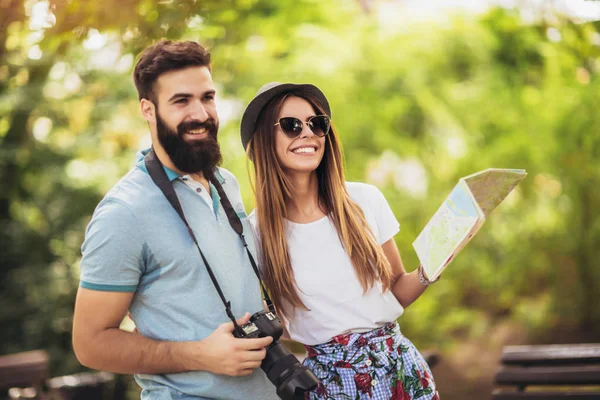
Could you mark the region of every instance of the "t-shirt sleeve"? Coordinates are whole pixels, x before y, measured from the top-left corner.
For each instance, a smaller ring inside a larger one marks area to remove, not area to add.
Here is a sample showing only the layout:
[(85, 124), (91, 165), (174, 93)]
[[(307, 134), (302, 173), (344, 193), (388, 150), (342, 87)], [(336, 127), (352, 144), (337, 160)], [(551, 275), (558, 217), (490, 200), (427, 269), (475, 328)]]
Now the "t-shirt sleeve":
[(377, 228), (377, 236), (379, 239), (380, 244), (383, 244), (396, 235), (400, 229), (400, 225), (395, 216), (382, 192), (377, 187), (373, 186), (372, 187), (370, 203), (376, 220)]
[(87, 228), (82, 250), (80, 286), (87, 289), (118, 292), (135, 292), (141, 275), (144, 268), (144, 259), (143, 254), (145, 245), (139, 231), (139, 224), (134, 215), (127, 206), (117, 201), (105, 199), (97, 208)]
[(236, 177), (229, 171), (223, 168), (219, 167), (217, 171), (223, 180), (224, 180), (222, 186), (226, 193), (229, 200), (237, 214), (239, 218), (244, 218), (248, 217), (243, 202), (241, 195), (239, 184)]
[(256, 210), (253, 210), (250, 214), (248, 218), (250, 223), (255, 240), (256, 248), (257, 260), (259, 268), (262, 270), (263, 263), (261, 241), (260, 233), (257, 226), (258, 222), (257, 219)]

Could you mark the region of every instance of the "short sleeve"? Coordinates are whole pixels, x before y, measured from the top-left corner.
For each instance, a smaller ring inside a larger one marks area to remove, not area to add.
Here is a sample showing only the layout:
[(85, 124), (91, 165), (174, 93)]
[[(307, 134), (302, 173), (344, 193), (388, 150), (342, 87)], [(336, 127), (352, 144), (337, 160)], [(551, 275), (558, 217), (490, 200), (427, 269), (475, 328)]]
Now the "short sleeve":
[(82, 246), (81, 275), (80, 286), (87, 289), (120, 292), (134, 292), (137, 287), (141, 274), (144, 269), (144, 259), (143, 254), (145, 246), (140, 234), (140, 226), (134, 215), (127, 206), (115, 200), (105, 199), (96, 209), (90, 223), (87, 228), (84, 242)]
[(376, 186), (372, 186), (370, 203), (376, 220), (377, 228), (377, 237), (379, 238), (380, 244), (383, 244), (396, 235), (400, 229), (400, 225), (395, 216), (382, 192)]
[(256, 210), (253, 210), (250, 214), (248, 218), (252, 229), (255, 240), (256, 245), (257, 259), (260, 269), (262, 270), (263, 261), (262, 254), (262, 245), (261, 240), (260, 233), (258, 229), (258, 223), (257, 219)]
[(239, 218), (245, 218), (248, 216), (245, 210), (241, 195), (239, 184), (236, 177), (229, 171), (224, 168), (219, 167), (217, 171), (222, 179), (222, 186), (226, 193), (229, 200), (237, 214)]

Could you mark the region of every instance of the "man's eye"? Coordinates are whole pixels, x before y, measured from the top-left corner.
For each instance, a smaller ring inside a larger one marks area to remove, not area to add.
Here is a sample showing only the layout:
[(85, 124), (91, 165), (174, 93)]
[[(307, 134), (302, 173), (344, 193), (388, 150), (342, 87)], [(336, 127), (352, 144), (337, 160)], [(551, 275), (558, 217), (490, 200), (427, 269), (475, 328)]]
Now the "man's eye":
[(205, 101), (213, 101), (215, 97), (214, 95), (208, 95), (210, 96), (205, 96)]
[(187, 103), (187, 99), (186, 98), (183, 98), (176, 100), (175, 103), (182, 104), (183, 104)]

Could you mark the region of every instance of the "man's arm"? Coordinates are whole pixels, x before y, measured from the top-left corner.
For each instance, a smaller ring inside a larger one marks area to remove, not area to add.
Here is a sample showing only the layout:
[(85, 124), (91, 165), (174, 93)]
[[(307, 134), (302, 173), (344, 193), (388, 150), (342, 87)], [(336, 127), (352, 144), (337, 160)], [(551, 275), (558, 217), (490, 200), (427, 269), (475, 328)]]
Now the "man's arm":
[[(133, 296), (132, 292), (108, 292), (79, 288), (75, 305), (73, 332), (73, 345), (76, 356), (81, 363), (89, 368), (124, 374), (144, 373), (153, 374), (201, 370), (223, 375), (238, 376), (250, 375), (255, 368), (259, 367), (266, 353), (264, 347), (273, 342), (271, 337), (256, 339), (240, 339), (232, 336), (233, 323), (229, 322), (221, 325), (208, 337), (200, 341), (178, 342), (159, 341), (147, 338), (142, 335), (120, 330), (119, 325), (127, 312)], [(250, 315), (246, 314), (236, 322), (243, 324), (249, 320)]]

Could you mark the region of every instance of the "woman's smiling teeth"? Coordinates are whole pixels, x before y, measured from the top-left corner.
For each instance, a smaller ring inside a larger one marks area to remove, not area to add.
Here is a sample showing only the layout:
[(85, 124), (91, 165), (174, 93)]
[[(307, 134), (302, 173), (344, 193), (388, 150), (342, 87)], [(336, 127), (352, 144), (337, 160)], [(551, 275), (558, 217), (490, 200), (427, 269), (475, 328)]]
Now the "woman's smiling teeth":
[(313, 147), (302, 147), (292, 150), (292, 152), (297, 154), (302, 153), (313, 153), (317, 150)]

